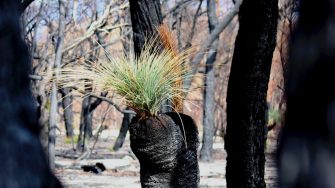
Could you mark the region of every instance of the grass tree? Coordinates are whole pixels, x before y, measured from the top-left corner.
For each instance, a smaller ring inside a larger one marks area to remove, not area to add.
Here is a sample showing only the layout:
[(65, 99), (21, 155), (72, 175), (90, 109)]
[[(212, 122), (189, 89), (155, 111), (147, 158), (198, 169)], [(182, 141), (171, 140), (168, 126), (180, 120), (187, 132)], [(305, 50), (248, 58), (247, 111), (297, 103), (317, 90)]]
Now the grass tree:
[(184, 65), (191, 51), (189, 50), (179, 53), (174, 48), (172, 43), (171, 37), (165, 28), (158, 29), (159, 35), (145, 42), (144, 47), (139, 55), (131, 54), (121, 56), (116, 58), (107, 53), (107, 62), (81, 64), (74, 67), (65, 67), (59, 70), (60, 71), (58, 80), (61, 87), (75, 87), (83, 91), (89, 90), (96, 93), (107, 92), (113, 92), (117, 93), (125, 104), (133, 109), (137, 114), (130, 124), (130, 134), (131, 148), (139, 160), (141, 167), (141, 183), (143, 187), (197, 187), (199, 180), (199, 173), (197, 159), (198, 131), (192, 118), (186, 115), (179, 113), (168, 113), (164, 114), (160, 113), (161, 106), (166, 101), (171, 101), (171, 103), (179, 103), (171, 106), (178, 107), (183, 99), (185, 91), (181, 87), (181, 80), (185, 79), (188, 75), (188, 71)]

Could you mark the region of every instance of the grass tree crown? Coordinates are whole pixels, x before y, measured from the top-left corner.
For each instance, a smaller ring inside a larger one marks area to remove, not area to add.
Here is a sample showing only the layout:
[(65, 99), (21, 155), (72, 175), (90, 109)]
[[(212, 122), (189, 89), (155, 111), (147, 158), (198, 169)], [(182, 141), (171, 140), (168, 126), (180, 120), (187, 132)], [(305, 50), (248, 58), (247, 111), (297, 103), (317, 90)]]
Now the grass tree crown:
[[(119, 57), (114, 57), (110, 54), (106, 53), (107, 61), (94, 63), (85, 63), (70, 67), (65, 67), (57, 70), (57, 80), (60, 87), (73, 87), (80, 88), (94, 92), (114, 91), (122, 97), (124, 103), (133, 109), (139, 115), (143, 117), (153, 116), (157, 115), (163, 102), (169, 99), (172, 103), (183, 100), (185, 92), (180, 83), (190, 74), (184, 64), (189, 57), (191, 49), (181, 52), (177, 52), (171, 43), (172, 40), (167, 40), (163, 38), (162, 32), (158, 28), (159, 37), (155, 37), (148, 39), (144, 46), (140, 55), (136, 56), (133, 54), (123, 55)], [(165, 32), (164, 37), (168, 36)]]

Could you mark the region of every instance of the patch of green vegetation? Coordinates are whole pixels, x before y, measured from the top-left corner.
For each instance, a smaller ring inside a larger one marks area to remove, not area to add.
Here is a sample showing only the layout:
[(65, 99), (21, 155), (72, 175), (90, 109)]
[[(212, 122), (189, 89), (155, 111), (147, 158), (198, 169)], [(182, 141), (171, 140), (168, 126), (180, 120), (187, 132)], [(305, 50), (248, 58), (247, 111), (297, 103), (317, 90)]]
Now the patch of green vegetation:
[[(65, 140), (65, 144), (72, 144), (72, 138), (70, 137), (66, 137)], [(77, 143), (78, 141), (78, 135), (74, 135), (73, 138), (74, 143)]]

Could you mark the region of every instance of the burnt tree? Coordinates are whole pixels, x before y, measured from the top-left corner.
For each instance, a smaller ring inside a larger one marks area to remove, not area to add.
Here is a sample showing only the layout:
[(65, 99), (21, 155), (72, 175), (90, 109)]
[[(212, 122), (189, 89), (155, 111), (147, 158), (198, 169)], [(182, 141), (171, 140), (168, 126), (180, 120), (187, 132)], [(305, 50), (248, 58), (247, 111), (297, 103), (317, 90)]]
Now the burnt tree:
[(240, 8), (239, 17), (239, 22), (240, 26), (236, 40), (234, 53), (232, 62), (231, 73), (229, 78), (227, 96), (227, 130), (225, 138), (225, 148), (227, 152), (227, 156), (226, 179), (228, 188), (243, 187), (250, 187), (259, 188), (266, 187), (264, 179), (265, 157), (264, 150), (267, 132), (266, 127), (266, 112), (267, 110), (266, 97), (273, 53), (276, 43), (276, 37), (278, 13), (278, 0), (262, 0), (256, 1), (248, 0), (244, 0)]
[(290, 57), (288, 67), (288, 75), (286, 85), (287, 108), (285, 122), (281, 135), (278, 156), (279, 166), (278, 164), (279, 173), (280, 187), (286, 188), (319, 187), (328, 188), (335, 187), (334, 172), (335, 174), (335, 156), (334, 152), (335, 134), (335, 93), (332, 84), (335, 80), (334, 69), (335, 71), (335, 40), (334, 36), (335, 16), (335, 0), (321, 0), (316, 3), (312, 1), (305, 0), (301, 0), (297, 29), (293, 33), (290, 48)]
[(136, 54), (140, 54), (143, 47), (146, 39), (156, 33), (156, 27), (157, 27), (162, 24), (163, 19), (161, 11), (160, 1), (158, 0), (131, 0), (129, 1), (130, 5), (130, 10), (133, 33), (134, 49)]
[(0, 3), (0, 96), (3, 101), (0, 104), (0, 125), (1, 129), (0, 134), (0, 148), (1, 152), (0, 159), (1, 163), (0, 176), (0, 187), (8, 187), (12, 188), (27, 187), (49, 187), (53, 188), (62, 186), (50, 170), (41, 144), (39, 140), (39, 128), (37, 119), (36, 108), (31, 92), (29, 74), (32, 67), (27, 48), (21, 37), (20, 24), (19, 20), (21, 11), (20, 1), (16, 0), (2, 0)]
[[(141, 117), (140, 114), (133, 118), (129, 126), (130, 134), (130, 145), (132, 150), (140, 162), (140, 175), (142, 187), (185, 187), (194, 188), (198, 187), (199, 181), (199, 169), (197, 159), (197, 148), (199, 143), (198, 136), (198, 131), (193, 119), (189, 116), (179, 113), (180, 114), (170, 112), (155, 116)], [(156, 35), (158, 26), (162, 24), (162, 16), (159, 0), (130, 0), (130, 9), (133, 32), (134, 47), (136, 55), (140, 54), (146, 39)], [(165, 112), (169, 110), (163, 103), (163, 107), (160, 112)]]
[[(161, 12), (160, 1), (158, 0), (130, 0), (130, 10), (131, 20), (133, 31), (134, 52), (138, 55), (140, 54), (144, 45), (146, 38), (153, 36), (157, 32), (155, 28), (162, 24), (163, 17)], [(114, 150), (118, 150), (122, 146), (128, 130), (129, 129), (129, 125), (134, 115), (128, 113), (124, 113), (124, 115), (121, 126), (118, 138), (114, 146)]]

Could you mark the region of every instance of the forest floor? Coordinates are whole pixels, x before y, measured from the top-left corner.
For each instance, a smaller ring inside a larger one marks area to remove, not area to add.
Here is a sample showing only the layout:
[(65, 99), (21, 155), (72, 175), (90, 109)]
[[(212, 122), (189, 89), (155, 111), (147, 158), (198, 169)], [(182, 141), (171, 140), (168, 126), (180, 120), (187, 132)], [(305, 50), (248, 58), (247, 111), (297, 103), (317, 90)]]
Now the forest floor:
[[(131, 151), (129, 144), (129, 138), (128, 136), (122, 148), (118, 151), (113, 151), (112, 148), (118, 132), (117, 130), (105, 130), (100, 136), (95, 148), (88, 158), (86, 158), (79, 154), (75, 154), (72, 149), (72, 144), (62, 135), (58, 136), (56, 147), (56, 174), (66, 187), (81, 188), (89, 187), (100, 188), (140, 188), (139, 170), (140, 170), (139, 162)], [(214, 151), (214, 159), (213, 163), (205, 163), (199, 162), (200, 170), (200, 187), (206, 188), (209, 187), (222, 188), (226, 187), (225, 175), (226, 159), (226, 152), (225, 154), (223, 139), (219, 137), (215, 138)], [(266, 152), (266, 159), (265, 180), (269, 188), (277, 187), (277, 179), (274, 152), (276, 148), (276, 139), (270, 137), (268, 140)], [(91, 165), (100, 162), (104, 164), (107, 170), (99, 174), (85, 172), (81, 169), (81, 165)], [(94, 145), (94, 141), (91, 141), (90, 146)], [(80, 156), (82, 156), (82, 160), (76, 159)]]

